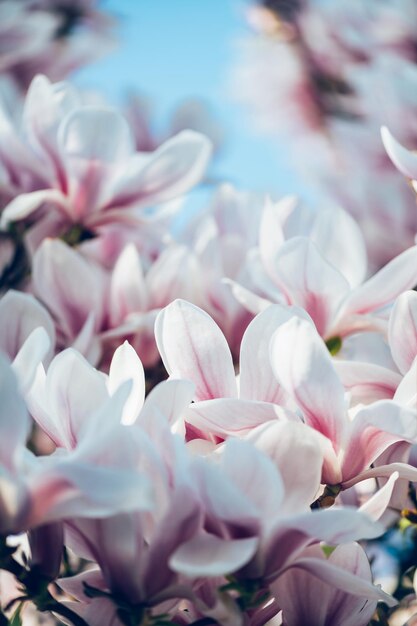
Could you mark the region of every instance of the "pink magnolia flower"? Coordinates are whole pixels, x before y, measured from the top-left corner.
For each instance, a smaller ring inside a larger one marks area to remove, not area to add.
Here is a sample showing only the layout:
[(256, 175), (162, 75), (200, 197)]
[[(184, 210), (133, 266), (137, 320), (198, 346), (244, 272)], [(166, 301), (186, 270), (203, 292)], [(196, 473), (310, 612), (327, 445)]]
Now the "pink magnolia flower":
[[(94, 446), (90, 437), (85, 438), (75, 450), (64, 457), (54, 454), (47, 457), (35, 457), (24, 447), (30, 428), (30, 421), (25, 404), (17, 389), (17, 382), (5, 358), (1, 356), (1, 395), (2, 399), (0, 417), (1, 440), (0, 453), (0, 497), (2, 512), (0, 530), (3, 534), (16, 533), (73, 516), (107, 516), (119, 511), (151, 507), (149, 484), (144, 474), (138, 470), (137, 453), (126, 455), (126, 441), (133, 441), (128, 436), (120, 448), (123, 427), (101, 429), (99, 438), (95, 433)], [(95, 426), (104, 418), (108, 420), (120, 402), (118, 397), (94, 414)], [(9, 418), (13, 411), (13, 421)]]
[(275, 333), (271, 341), (271, 360), (273, 369), (281, 385), (293, 397), (302, 413), (305, 422), (325, 436), (332, 442), (333, 452), (327, 457), (323, 470), (323, 482), (346, 485), (363, 478), (367, 475), (370, 465), (392, 445), (400, 441), (414, 442), (417, 435), (416, 428), (415, 409), (405, 407), (397, 402), (386, 400), (377, 401), (362, 408), (357, 407), (354, 414), (348, 412), (345, 400), (345, 391), (333, 365), (331, 357), (325, 345), (312, 324), (305, 320), (294, 318), (281, 326)]
[(96, 0), (76, 0), (69, 6), (60, 0), (27, 0), (17, 3), (8, 0), (2, 4), (0, 17), (2, 46), (0, 57), (0, 72), (6, 72), (23, 89), (27, 88), (34, 75), (40, 72), (47, 74), (53, 80), (61, 79), (69, 73), (85, 63), (106, 53), (112, 46), (111, 27), (114, 21), (96, 8)]
[[(286, 571), (272, 586), (273, 593), (282, 612), (284, 626), (303, 626), (307, 623), (313, 626), (366, 626), (374, 613), (377, 603), (377, 599), (365, 599), (359, 595), (354, 595), (347, 589), (336, 587), (333, 580), (324, 581), (314, 576), (312, 571), (301, 569), (296, 566)], [(368, 584), (372, 582), (372, 577), (369, 563), (364, 551), (358, 544), (346, 544), (336, 548), (327, 559), (327, 563), (349, 572), (359, 579), (358, 583), (363, 582)], [(322, 561), (326, 561), (322, 547), (315, 545), (306, 549), (303, 554), (306, 558), (313, 558)]]
[(26, 165), (27, 173), (14, 197), (4, 210), (2, 217), (3, 225), (13, 221), (25, 219), (39, 209), (43, 212), (36, 225), (37, 236), (64, 234), (73, 239), (75, 226), (80, 231), (77, 241), (94, 234), (99, 227), (111, 223), (139, 223), (143, 209), (181, 195), (199, 181), (206, 167), (210, 154), (210, 142), (198, 133), (186, 131), (169, 140), (153, 153), (149, 154), (135, 152), (131, 133), (127, 123), (118, 112), (104, 107), (82, 105), (76, 93), (65, 83), (52, 84), (42, 75), (33, 80), (26, 98), (23, 117), (25, 134), (20, 136), (6, 116), (0, 142), (13, 135), (13, 144), (8, 146), (8, 157), (1, 160), (10, 179)]
[(364, 280), (367, 272), (365, 247), (360, 231), (351, 217), (340, 209), (322, 210), (314, 214), (297, 208), (292, 199), (286, 199), (275, 205), (268, 203), (265, 207), (260, 229), (259, 246), (259, 255), (254, 257), (251, 269), (253, 280), (263, 297), (259, 296), (236, 284), (232, 284), (235, 295), (251, 310), (257, 312), (272, 302), (300, 306), (309, 314), (321, 336), (331, 344), (359, 331), (370, 330), (384, 330), (387, 325), (384, 315), (384, 307), (390, 306), (399, 294), (417, 284), (417, 246), (410, 248), (394, 259), (368, 280)]
[(186, 247), (173, 244), (167, 247), (153, 264), (148, 265), (132, 243), (125, 246), (109, 272), (100, 265), (58, 239), (46, 239), (37, 250), (33, 258), (32, 291), (46, 306), (55, 320), (58, 348), (63, 348), (71, 346), (82, 352), (92, 363), (102, 362), (104, 368), (115, 348), (126, 338), (132, 343), (146, 366), (153, 366), (159, 357), (154, 338), (154, 322), (158, 311), (176, 297), (189, 297), (198, 301), (200, 290), (194, 286), (199, 273)]
[(191, 426), (189, 438), (202, 437), (216, 441), (216, 437), (245, 434), (258, 425), (270, 420), (283, 419), (298, 419), (279, 405), (285, 403), (286, 395), (274, 376), (269, 359), (269, 341), (277, 327), (296, 313), (296, 308), (286, 308), (275, 305), (262, 312), (249, 325), (243, 336), (240, 353), (239, 378), (237, 383), (231, 352), (224, 335), (211, 317), (193, 304), (180, 300), (175, 300), (158, 314), (155, 325), (156, 342), (164, 364), (170, 376), (192, 380), (195, 385), (194, 403), (188, 409), (185, 416), (186, 422)]

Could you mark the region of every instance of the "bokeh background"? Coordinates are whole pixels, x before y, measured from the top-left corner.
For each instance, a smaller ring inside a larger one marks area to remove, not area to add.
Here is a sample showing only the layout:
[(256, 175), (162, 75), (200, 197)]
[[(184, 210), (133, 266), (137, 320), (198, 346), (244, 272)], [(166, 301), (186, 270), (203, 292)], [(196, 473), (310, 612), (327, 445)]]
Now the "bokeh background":
[(239, 41), (249, 31), (244, 19), (245, 2), (238, 0), (105, 0), (101, 6), (117, 18), (116, 32), (119, 43), (111, 54), (79, 71), (75, 77), (76, 83), (87, 89), (97, 88), (109, 101), (119, 103), (129, 89), (134, 88), (150, 99), (157, 124), (163, 126), (174, 107), (186, 98), (194, 97), (203, 99), (211, 108), (224, 130), (224, 144), (215, 165), (215, 176), (236, 183), (240, 188), (269, 192), (276, 196), (287, 193), (303, 193), (303, 189), (293, 171), (288, 157), (276, 142), (257, 134), (246, 110), (234, 101), (230, 84)]

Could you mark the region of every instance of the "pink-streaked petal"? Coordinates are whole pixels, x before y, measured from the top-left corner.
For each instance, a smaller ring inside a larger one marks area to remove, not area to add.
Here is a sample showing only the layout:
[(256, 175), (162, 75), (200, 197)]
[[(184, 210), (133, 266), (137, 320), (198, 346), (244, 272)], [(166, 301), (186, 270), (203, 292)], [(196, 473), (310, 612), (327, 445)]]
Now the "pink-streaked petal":
[(151, 205), (169, 200), (186, 192), (201, 179), (205, 172), (210, 158), (212, 149), (210, 141), (201, 134), (191, 131), (184, 131), (167, 141), (148, 157), (143, 157), (134, 164), (120, 180), (114, 188), (111, 202), (113, 206), (144, 205)]
[(334, 360), (334, 367), (345, 389), (351, 393), (351, 404), (355, 404), (359, 403), (366, 404), (379, 400), (386, 399), (392, 399), (398, 386), (401, 381), (401, 375), (397, 372), (373, 363), (367, 363), (356, 361), (348, 361)]
[(150, 268), (146, 277), (146, 283), (152, 308), (162, 308), (177, 298), (200, 303), (203, 299), (203, 277), (202, 270), (195, 254), (186, 246), (174, 244), (167, 246)]
[[(285, 497), (280, 507), (280, 512), (290, 514), (305, 511), (315, 499), (320, 486), (323, 460), (323, 454), (319, 441), (320, 435), (304, 424), (291, 421), (275, 422), (268, 423), (253, 430), (248, 437), (249, 441), (266, 454), (274, 463), (280, 472), (285, 488)], [(300, 458), (309, 469), (308, 473), (298, 471)]]
[[(256, 294), (249, 289), (232, 280), (223, 277), (222, 281), (224, 284), (229, 286), (236, 300), (250, 312), (256, 315), (273, 304), (271, 301)], [(283, 298), (283, 305), (285, 302), (285, 298)]]
[(398, 386), (393, 398), (395, 402), (403, 406), (408, 407), (411, 409), (415, 409), (417, 405), (417, 356), (409, 369)]
[(271, 403), (261, 402), (231, 398), (222, 398), (192, 403), (184, 414), (186, 421), (203, 432), (222, 437), (231, 436), (243, 436), (261, 424), (272, 420), (287, 419), (293, 416), (284, 409)]
[(1, 399), (0, 408), (0, 463), (11, 471), (14, 466), (16, 455), (19, 451), (19, 447), (24, 445), (30, 429), (30, 422), (24, 401), (19, 393), (17, 380), (8, 361), (4, 355), (0, 354), (0, 395)]
[(291, 211), (297, 202), (296, 198), (288, 196), (275, 205), (268, 198), (263, 209), (259, 232), (259, 244), (260, 256), (264, 266), (272, 280), (275, 280), (276, 266), (275, 258), (278, 250), (285, 240), (282, 225), (281, 211), (284, 205), (287, 210)]
[(386, 127), (382, 127), (381, 132), (382, 140), (386, 151), (397, 169), (407, 177), (411, 179), (417, 179), (417, 155), (413, 152), (405, 148), (397, 141)]
[(414, 291), (407, 291), (398, 297), (393, 308), (390, 318), (388, 336), (392, 355), (396, 364), (402, 373), (408, 372), (417, 354), (417, 293)]
[(72, 517), (85, 517), (89, 518), (106, 517), (119, 513), (137, 510), (147, 510), (151, 509), (153, 502), (151, 486), (146, 476), (122, 468), (102, 467), (78, 463), (64, 462), (53, 467), (52, 471), (45, 471), (30, 478), (29, 485), (33, 498), (33, 505), (28, 514), (27, 524), (33, 526)]
[(132, 387), (129, 396), (124, 407), (122, 419), (122, 424), (131, 424), (135, 422), (143, 405), (145, 396), (145, 377), (143, 365), (136, 352), (126, 340), (115, 352), (110, 365), (108, 387), (110, 394), (113, 394), (121, 384), (128, 380), (132, 380)]
[(46, 378), (36, 380), (28, 396), (28, 404), (34, 418), (58, 446), (62, 446), (70, 449), (75, 447), (79, 438), (80, 432), (91, 414), (107, 401), (108, 397), (104, 376), (93, 368), (80, 354), (71, 349), (67, 349), (56, 356), (49, 367)]
[(33, 261), (33, 282), (35, 292), (54, 315), (63, 331), (69, 339), (75, 339), (90, 314), (96, 313), (96, 323), (98, 325), (103, 314), (104, 282), (103, 270), (87, 261), (76, 251), (57, 239), (46, 239), (35, 254)]
[(50, 340), (48, 335), (43, 327), (38, 327), (32, 332), (22, 346), (12, 364), (13, 369), (18, 377), (20, 387), (23, 393), (28, 392), (35, 378), (37, 369), (40, 363), (48, 352), (50, 348)]
[(44, 204), (52, 204), (58, 211), (67, 215), (69, 211), (67, 199), (60, 191), (50, 189), (43, 190), (20, 194), (9, 203), (2, 212), (0, 224), (3, 229), (12, 222), (21, 220), (29, 216)]
[(133, 144), (129, 127), (123, 117), (116, 111), (99, 107), (86, 106), (76, 110), (66, 117), (59, 130), (58, 142), (68, 177), (68, 195), (70, 199), (72, 221), (89, 223), (89, 215), (93, 214), (104, 205), (111, 192), (111, 182), (117, 167), (127, 161), (133, 151)]
[(351, 292), (344, 302), (340, 312), (341, 316), (370, 313), (388, 304), (392, 304), (399, 294), (417, 285), (417, 246), (413, 246), (396, 257), (372, 277)]
[(300, 553), (304, 549), (314, 540), (321, 540), (332, 545), (367, 538), (374, 538), (382, 534), (385, 530), (382, 525), (368, 518), (351, 507), (334, 507), (330, 508), (288, 516), (277, 520), (263, 549), (263, 567), (264, 573), (271, 581), (275, 579), (279, 573), (291, 565)]
[[(337, 565), (333, 564), (330, 559), (326, 560), (311, 558), (301, 557), (294, 562), (293, 566), (304, 570), (335, 588), (354, 595), (377, 601), (383, 601), (390, 606), (394, 606), (398, 603), (393, 597), (388, 595), (379, 588), (372, 585), (371, 581), (366, 581), (363, 577), (344, 569), (338, 566), (339, 562), (336, 560)], [(354, 550), (351, 555), (351, 559), (356, 557)], [(346, 546), (345, 549), (351, 549), (351, 546)]]
[(315, 243), (325, 259), (331, 263), (348, 281), (351, 287), (355, 287), (363, 282), (367, 271), (367, 258), (365, 242), (361, 231), (357, 223), (347, 212), (340, 208), (332, 206), (331, 208), (321, 209), (315, 214), (309, 235), (311, 240)]
[(399, 472), (393, 472), (393, 473), (383, 487), (378, 490), (366, 503), (361, 506), (359, 510), (374, 520), (379, 520), (389, 505), (394, 488), (399, 476)]
[(159, 411), (168, 421), (171, 427), (176, 432), (183, 430), (183, 420), (186, 414), (186, 410), (191, 403), (194, 396), (195, 390), (194, 384), (191, 381), (170, 379), (162, 382), (152, 389), (148, 396), (138, 421), (139, 425), (144, 420), (149, 419), (148, 414), (151, 415), (153, 411)]
[(266, 526), (272, 523), (277, 511), (281, 511), (281, 507), (285, 498), (284, 487), (280, 472), (273, 461), (259, 449), (247, 441), (232, 438), (227, 441), (222, 453), (221, 459), (222, 473), (237, 486), (247, 499), (251, 502)]
[(141, 312), (146, 310), (148, 302), (147, 288), (145, 284), (144, 274), (139, 253), (133, 244), (128, 244), (119, 255), (112, 273), (110, 287), (110, 294), (109, 313), (112, 326), (119, 324), (125, 320), (128, 315), (134, 312)]
[(170, 567), (175, 571), (191, 578), (224, 576), (235, 572), (251, 559), (256, 549), (259, 538), (253, 538), (233, 540), (226, 540), (207, 533), (200, 533), (196, 537), (185, 543), (174, 553), (169, 562)]
[(280, 404), (285, 401), (285, 392), (280, 386), (270, 364), (269, 347), (272, 336), (279, 326), (296, 315), (305, 316), (305, 312), (297, 307), (285, 307), (278, 305), (272, 305), (255, 317), (247, 328), (242, 339), (240, 353), (240, 375), (239, 379), (240, 397), (244, 399), (269, 402)]
[[(277, 597), (284, 612), (285, 622), (295, 626), (304, 626), (308, 623), (316, 624), (333, 623), (343, 626), (366, 626), (376, 607), (376, 601), (364, 601), (363, 596), (354, 596), (343, 587), (338, 589), (332, 585), (311, 574), (310, 569), (297, 568), (297, 560), (295, 566), (288, 569), (272, 584), (273, 594)], [(372, 583), (372, 578), (369, 564), (363, 549), (357, 544), (350, 544), (337, 547), (330, 556), (327, 562), (359, 578), (367, 584)], [(326, 562), (323, 552), (321, 546), (315, 545), (306, 549), (300, 558)], [(297, 597), (297, 602), (293, 602), (293, 597)], [(303, 589), (303, 594), (299, 593), (299, 589)]]
[(0, 325), (1, 329), (0, 338), (0, 349), (7, 353), (11, 359), (15, 358), (25, 342), (34, 330), (39, 327), (43, 327), (49, 338), (50, 344), (49, 349), (48, 359), (53, 352), (55, 341), (55, 332), (52, 320), (45, 308), (31, 295), (19, 292), (13, 290), (9, 290), (0, 301)]
[(405, 480), (413, 482), (417, 482), (417, 469), (405, 463), (394, 462), (386, 465), (377, 466), (366, 470), (348, 480), (343, 481), (343, 488), (347, 489), (360, 482), (369, 478), (389, 478), (394, 472), (398, 472), (400, 480)]
[(377, 457), (391, 445), (399, 441), (413, 441), (417, 436), (417, 423), (415, 411), (404, 408), (390, 400), (381, 400), (368, 406), (357, 413), (351, 425), (351, 431), (349, 441), (344, 456), (342, 469), (344, 482), (363, 471), (373, 463)]
[(330, 355), (324, 343), (317, 333), (312, 324), (299, 318), (295, 317), (278, 328), (271, 341), (271, 361), (274, 372), (282, 386), (294, 399), (304, 414), (306, 423), (331, 440), (336, 450), (342, 444), (347, 425), (343, 386), (335, 371)]
[(155, 324), (155, 334), (156, 342), (164, 364), (171, 377), (192, 380), (196, 386), (196, 400), (204, 400), (225, 397), (236, 397), (237, 391), (232, 358), (226, 339), (217, 325), (207, 313), (188, 302), (181, 300), (176, 300), (158, 314)]
[(314, 243), (305, 237), (294, 237), (283, 244), (276, 256), (276, 275), (277, 285), (287, 297), (289, 303), (297, 305), (306, 310), (314, 322), (320, 335), (325, 336), (332, 321), (334, 315), (341, 301), (349, 291), (349, 284), (344, 276), (324, 258)]

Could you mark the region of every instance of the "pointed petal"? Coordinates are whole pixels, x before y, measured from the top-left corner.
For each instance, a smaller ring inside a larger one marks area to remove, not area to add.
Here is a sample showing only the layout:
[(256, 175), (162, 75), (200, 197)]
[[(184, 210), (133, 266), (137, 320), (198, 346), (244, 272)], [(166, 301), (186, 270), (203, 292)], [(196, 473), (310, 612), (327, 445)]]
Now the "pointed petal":
[(397, 141), (386, 127), (382, 127), (381, 132), (382, 140), (386, 151), (394, 164), (403, 175), (411, 179), (417, 179), (417, 155), (413, 152), (405, 148)]
[(236, 397), (237, 393), (232, 357), (226, 339), (217, 325), (207, 313), (192, 304), (182, 300), (176, 300), (158, 314), (155, 325), (155, 338), (164, 364), (171, 377), (178, 378), (185, 378), (193, 381), (196, 386), (196, 400), (204, 400), (218, 397)]
[(345, 301), (341, 310), (341, 315), (364, 314), (372, 312), (384, 306), (393, 302), (399, 294), (417, 285), (417, 246), (413, 246), (396, 257), (372, 277), (351, 292)]
[(240, 397), (244, 399), (263, 401), (282, 404), (286, 394), (280, 387), (270, 363), (269, 347), (272, 335), (280, 325), (296, 315), (305, 316), (304, 310), (293, 307), (283, 307), (279, 305), (272, 305), (255, 317), (247, 328), (242, 339), (240, 353), (240, 375), (239, 379)]
[(334, 369), (330, 355), (324, 343), (312, 325), (308, 322), (295, 317), (278, 328), (271, 341), (271, 360), (273, 369), (279, 381), (287, 392), (293, 397), (304, 414), (306, 423), (330, 439), (337, 451), (343, 440), (347, 424), (347, 419), (344, 401), (344, 389)]
[(392, 355), (397, 366), (403, 374), (409, 370), (417, 354), (417, 293), (414, 291), (406, 291), (397, 298), (390, 317), (388, 336)]
[(131, 345), (126, 340), (115, 352), (110, 365), (108, 384), (108, 388), (111, 396), (126, 380), (131, 380), (133, 384), (128, 398), (124, 407), (122, 419), (122, 424), (131, 424), (135, 422), (143, 405), (145, 396), (145, 377), (143, 365), (137, 354)]
[(175, 571), (192, 578), (203, 577), (215, 577), (231, 574), (241, 568), (253, 556), (259, 539), (255, 538), (232, 540), (227, 540), (203, 532), (185, 543), (174, 553), (169, 562), (170, 567)]
[(368, 406), (357, 413), (352, 423), (350, 436), (343, 460), (342, 473), (345, 481), (368, 468), (375, 459), (391, 445), (399, 441), (413, 441), (417, 436), (417, 423), (415, 411), (404, 408), (390, 400), (381, 400)]

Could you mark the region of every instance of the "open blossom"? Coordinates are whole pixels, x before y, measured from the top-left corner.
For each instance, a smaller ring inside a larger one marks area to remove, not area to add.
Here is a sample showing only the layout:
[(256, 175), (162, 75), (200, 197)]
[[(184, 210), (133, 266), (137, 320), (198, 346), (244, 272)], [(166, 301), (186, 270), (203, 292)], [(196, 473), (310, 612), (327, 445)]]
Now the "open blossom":
[(359, 476), (362, 480), (367, 474), (368, 468), (392, 445), (402, 441), (415, 442), (417, 436), (415, 407), (408, 407), (394, 401), (382, 400), (369, 404), (365, 407), (358, 406), (353, 414), (349, 412), (345, 403), (345, 390), (337, 374), (327, 349), (310, 322), (294, 317), (277, 329), (271, 341), (271, 360), (273, 369), (281, 385), (293, 397), (302, 413), (304, 421), (331, 441), (333, 450), (326, 459), (323, 471), (323, 481), (332, 484), (351, 482)]
[(137, 224), (145, 207), (152, 206), (183, 194), (202, 177), (210, 154), (210, 141), (197, 133), (186, 131), (169, 140), (153, 153), (136, 153), (128, 123), (117, 111), (104, 107), (81, 105), (78, 96), (67, 83), (52, 84), (42, 75), (34, 79), (27, 95), (23, 114), (24, 132), (21, 136), (5, 113), (0, 133), (0, 151), (3, 156), (8, 138), (12, 137), (13, 145), (7, 144), (7, 158), (2, 156), (1, 165), (7, 183), (5, 191), (11, 195), (11, 201), (5, 208), (2, 216), (3, 224), (27, 218), (39, 210), (33, 238), (38, 241), (46, 236), (64, 235), (74, 239), (74, 227), (80, 231), (76, 242), (94, 235), (99, 227), (111, 223)]
[(315, 213), (298, 208), (290, 197), (277, 204), (268, 203), (264, 209), (259, 236), (259, 250), (254, 256), (251, 268), (253, 281), (262, 297), (236, 284), (231, 284), (235, 294), (251, 311), (256, 312), (273, 302), (299, 306), (309, 314), (321, 336), (329, 342), (335, 339), (339, 341), (352, 334), (366, 330), (385, 330), (387, 325), (385, 307), (389, 306), (401, 292), (417, 285), (417, 246), (411, 247), (393, 260), (373, 276), (365, 280), (367, 272), (366, 255), (363, 238), (357, 225), (349, 215), (340, 209), (321, 210)]

